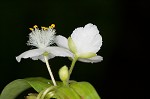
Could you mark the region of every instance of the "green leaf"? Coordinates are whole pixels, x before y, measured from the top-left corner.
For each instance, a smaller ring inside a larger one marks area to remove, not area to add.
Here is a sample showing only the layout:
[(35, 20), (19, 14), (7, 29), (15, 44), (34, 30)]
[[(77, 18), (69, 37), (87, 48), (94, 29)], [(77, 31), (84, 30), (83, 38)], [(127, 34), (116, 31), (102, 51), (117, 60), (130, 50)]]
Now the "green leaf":
[(52, 86), (44, 90), (39, 93), (36, 99), (48, 99), (52, 98), (61, 99), (81, 99), (79, 95), (78, 96), (78, 92), (77, 94), (73, 89), (68, 86), (63, 85), (61, 86)]
[(57, 98), (58, 99), (81, 99), (79, 95), (71, 88), (67, 86), (62, 86), (56, 89), (55, 94)]
[(17, 80), (16, 80), (8, 84), (3, 90), (1, 94), (1, 95), (0, 99), (14, 99), (22, 92), (31, 87), (24, 79), (19, 79)]
[[(51, 80), (41, 77), (33, 77), (29, 78), (25, 78), (26, 81), (30, 84), (33, 89), (34, 87), (34, 91), (35, 90), (38, 92), (40, 92), (45, 89), (49, 87), (53, 86), (53, 84)], [(56, 82), (58, 86), (64, 84), (62, 82), (58, 81), (56, 81)]]
[(46, 88), (47, 88), (53, 85), (51, 80), (46, 79), (41, 77), (33, 77), (31, 78), (25, 78), (25, 80), (29, 83), (32, 88), (34, 88), (34, 91), (35, 89), (38, 93), (39, 92), (45, 89)]
[(52, 98), (55, 94), (54, 92), (57, 87), (58, 86), (52, 86), (50, 87), (49, 87), (41, 91), (38, 95), (36, 99), (47, 99), (48, 97), (48, 99)]
[[(27, 89), (32, 87), (33, 88), (38, 92), (42, 91), (44, 89), (52, 86), (52, 84), (51, 80), (46, 79), (41, 77), (34, 77), (30, 78), (20, 79), (13, 81), (6, 86), (3, 90), (1, 94), (1, 95), (0, 99), (14, 99), (21, 93)], [(62, 84), (61, 82), (57, 82), (58, 85), (62, 85)]]
[(70, 84), (70, 87), (76, 91), (81, 97), (81, 99), (102, 99), (100, 97), (93, 86), (89, 83), (87, 82), (74, 82)]
[[(38, 96), (40, 96), (44, 99), (50, 99), (50, 97), (56, 98), (59, 99), (100, 99), (100, 98), (93, 86), (90, 83), (86, 82), (70, 82), (70, 86), (64, 86), (62, 82), (58, 82), (57, 80), (57, 85), (59, 86), (53, 86), (51, 80), (46, 79), (41, 77), (35, 77), (31, 78), (20, 79), (13, 81), (6, 86), (3, 90), (1, 94), (0, 99), (14, 99), (21, 93), (27, 89), (32, 87), (33, 88), (38, 92), (42, 94)], [(29, 98), (33, 99), (37, 97), (33, 95), (29, 95), (28, 98), (31, 99)]]

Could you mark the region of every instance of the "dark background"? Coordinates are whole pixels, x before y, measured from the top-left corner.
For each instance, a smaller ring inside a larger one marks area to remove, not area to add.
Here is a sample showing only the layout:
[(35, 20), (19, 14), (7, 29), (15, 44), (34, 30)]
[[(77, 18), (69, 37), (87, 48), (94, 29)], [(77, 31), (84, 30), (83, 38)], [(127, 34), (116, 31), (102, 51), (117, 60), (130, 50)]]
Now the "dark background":
[[(23, 59), (19, 64), (15, 59), (16, 56), (27, 50), (31, 49), (31, 47), (26, 45), (28, 39), (28, 35), (30, 32), (29, 28), (36, 24), (36, 25), (41, 26), (48, 26), (52, 24), (52, 23), (56, 24), (57, 35), (62, 35), (67, 37), (71, 34), (74, 29), (78, 27), (83, 26), (88, 23), (92, 23), (97, 25), (103, 38), (103, 44), (98, 54), (104, 57), (104, 59), (102, 62), (94, 64), (90, 64), (79, 62), (78, 61), (71, 77), (73, 79), (79, 81), (87, 81), (91, 83), (96, 89), (102, 99), (148, 99), (148, 92), (145, 90), (148, 89), (148, 78), (149, 80), (148, 71), (148, 58), (146, 58), (147, 54), (148, 44), (147, 34), (149, 33), (147, 22), (148, 23), (149, 4), (145, 1), (130, 1), (126, 0), (122, 1), (116, 0), (76, 0), (72, 1), (62, 0), (51, 0), (21, 1), (17, 1), (0, 1), (0, 46), (1, 44), (0, 50), (1, 54), (0, 61), (0, 90), (2, 90), (6, 84), (16, 79), (30, 77), (35, 77), (39, 76), (49, 78), (48, 72), (44, 63), (40, 61), (34, 61), (30, 59)], [(66, 58), (57, 57), (49, 61), (52, 69), (55, 76), (56, 80), (59, 80), (58, 74), (57, 72), (61, 66), (66, 65), (70, 66), (70, 61)]]

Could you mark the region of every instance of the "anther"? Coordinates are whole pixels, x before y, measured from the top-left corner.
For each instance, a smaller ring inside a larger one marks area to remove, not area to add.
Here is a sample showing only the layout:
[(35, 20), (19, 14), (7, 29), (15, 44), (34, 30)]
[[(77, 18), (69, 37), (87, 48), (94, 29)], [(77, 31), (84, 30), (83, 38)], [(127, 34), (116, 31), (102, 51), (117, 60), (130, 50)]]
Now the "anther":
[(45, 27), (44, 30), (47, 30), (49, 28)]
[(32, 27), (36, 28), (39, 26), (35, 25)]
[(28, 28), (32, 31), (35, 29), (32, 28)]
[(41, 25), (41, 29), (45, 30), (44, 29), (46, 28), (42, 26)]
[(47, 30), (49, 28), (45, 27), (41, 27), (43, 30)]
[(48, 27), (51, 28), (53, 28), (51, 29), (55, 28), (55, 24), (50, 24), (52, 25)]

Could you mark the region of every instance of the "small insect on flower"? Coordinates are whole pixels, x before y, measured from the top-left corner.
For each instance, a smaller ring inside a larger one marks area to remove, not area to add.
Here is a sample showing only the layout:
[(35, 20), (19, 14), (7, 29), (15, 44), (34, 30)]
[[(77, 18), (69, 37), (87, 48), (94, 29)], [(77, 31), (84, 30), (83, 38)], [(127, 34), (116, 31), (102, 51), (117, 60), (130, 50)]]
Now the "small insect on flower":
[(48, 59), (54, 58), (56, 56), (68, 57), (72, 57), (72, 54), (69, 53), (72, 53), (68, 50), (67, 49), (56, 46), (51, 46), (55, 43), (54, 42), (56, 31), (54, 28), (55, 28), (55, 24), (52, 24), (52, 25), (48, 27), (44, 27), (42, 26), (40, 30), (37, 25), (34, 25), (33, 28), (28, 28), (32, 31), (31, 32), (29, 35), (29, 40), (27, 41), (27, 45), (29, 46), (33, 46), (37, 48), (35, 49), (29, 50), (16, 57), (17, 61), (20, 62), (21, 60), (21, 58), (29, 58), (29, 57), (33, 59), (33, 60), (37, 60), (39, 59), (43, 61), (44, 63), (45, 61), (43, 57), (43, 55), (47, 55)]

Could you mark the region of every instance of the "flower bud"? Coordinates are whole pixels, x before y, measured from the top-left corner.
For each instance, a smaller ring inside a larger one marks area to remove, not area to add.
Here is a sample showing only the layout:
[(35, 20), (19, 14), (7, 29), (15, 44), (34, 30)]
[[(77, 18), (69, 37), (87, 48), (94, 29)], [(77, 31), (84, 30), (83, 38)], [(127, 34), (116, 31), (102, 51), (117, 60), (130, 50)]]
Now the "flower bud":
[(68, 67), (66, 66), (62, 66), (64, 67), (60, 68), (59, 72), (59, 76), (62, 81), (66, 81), (67, 80), (69, 76)]

